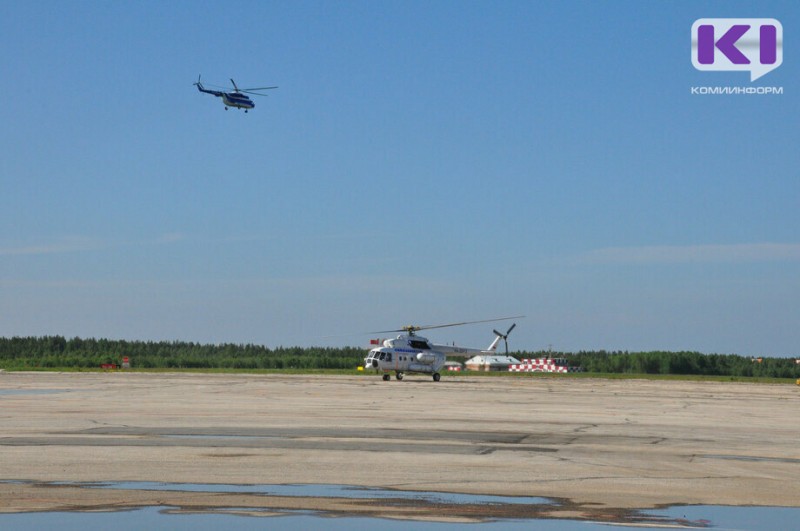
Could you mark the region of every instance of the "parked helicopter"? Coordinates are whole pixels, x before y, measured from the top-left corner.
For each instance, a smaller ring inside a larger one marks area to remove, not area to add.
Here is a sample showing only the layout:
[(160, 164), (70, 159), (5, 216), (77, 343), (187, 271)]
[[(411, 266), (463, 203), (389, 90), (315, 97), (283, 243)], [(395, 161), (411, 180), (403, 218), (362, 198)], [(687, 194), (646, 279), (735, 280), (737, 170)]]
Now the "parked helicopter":
[(375, 369), (377, 373), (383, 372), (383, 381), (389, 381), (393, 371), (397, 380), (402, 380), (405, 373), (422, 373), (431, 375), (434, 381), (440, 381), (440, 371), (445, 364), (447, 355), (470, 356), (496, 352), (497, 345), (501, 339), (505, 341), (507, 350), (507, 337), (517, 324), (515, 323), (503, 334), (494, 329), (495, 338), (486, 350), (449, 345), (433, 344), (428, 339), (416, 335), (416, 331), (521, 318), (525, 316), (516, 316), (503, 318), (438, 325), (421, 326), (409, 325), (397, 330), (373, 332), (375, 334), (399, 332), (407, 332), (392, 339), (385, 339), (381, 347), (373, 348), (365, 358), (365, 369)]
[(255, 104), (246, 94), (252, 94), (262, 96), (266, 96), (266, 94), (261, 94), (255, 91), (274, 89), (278, 88), (277, 86), (256, 88), (241, 89), (236, 85), (235, 81), (231, 79), (233, 86), (233, 92), (223, 91), (218, 91), (205, 89), (200, 81), (200, 76), (198, 76), (198, 81), (194, 84), (200, 92), (211, 94), (217, 97), (221, 97), (226, 111), (230, 107), (244, 109), (245, 114), (250, 109), (254, 108)]

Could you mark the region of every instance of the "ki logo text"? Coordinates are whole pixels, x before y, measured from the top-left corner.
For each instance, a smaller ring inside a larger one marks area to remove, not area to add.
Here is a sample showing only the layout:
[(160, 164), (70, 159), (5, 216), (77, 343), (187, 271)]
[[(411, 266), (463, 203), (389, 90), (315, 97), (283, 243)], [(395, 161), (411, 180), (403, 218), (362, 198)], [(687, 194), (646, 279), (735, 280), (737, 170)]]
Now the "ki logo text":
[(692, 27), (692, 63), (695, 68), (702, 71), (749, 71), (751, 82), (761, 77), (780, 66), (783, 60), (783, 28), (778, 20), (770, 18), (703, 18), (695, 21)]

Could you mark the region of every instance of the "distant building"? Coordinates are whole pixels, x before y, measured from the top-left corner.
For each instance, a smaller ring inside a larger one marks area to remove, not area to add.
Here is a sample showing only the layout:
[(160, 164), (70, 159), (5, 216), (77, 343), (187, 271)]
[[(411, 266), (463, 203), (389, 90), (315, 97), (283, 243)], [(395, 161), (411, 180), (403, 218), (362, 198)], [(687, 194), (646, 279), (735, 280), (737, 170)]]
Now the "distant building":
[(478, 355), (466, 360), (465, 365), (468, 370), (481, 371), (508, 371), (509, 366), (520, 363), (520, 361), (514, 357), (501, 355)]

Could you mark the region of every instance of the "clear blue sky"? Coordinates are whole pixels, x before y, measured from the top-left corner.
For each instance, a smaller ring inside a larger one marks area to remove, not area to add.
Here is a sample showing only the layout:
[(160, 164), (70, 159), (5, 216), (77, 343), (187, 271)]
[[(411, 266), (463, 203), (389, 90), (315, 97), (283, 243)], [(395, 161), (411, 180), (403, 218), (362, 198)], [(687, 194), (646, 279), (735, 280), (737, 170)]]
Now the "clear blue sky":
[[(441, 2), (39, 2), (0, 3), (0, 64), (3, 104), (0, 108), (0, 336), (49, 335), (285, 345), (362, 345), (373, 330), (524, 314), (510, 340), (512, 349), (658, 349), (782, 356), (800, 355), (800, 53), (800, 8), (795, 1), (775, 2)], [(692, 67), (690, 29), (702, 17), (770, 17), (780, 19), (785, 31), (784, 65), (751, 84), (747, 72), (701, 72)], [(192, 87), (200, 72), (208, 83), (225, 84), (230, 76), (243, 86), (279, 85), (247, 115)], [(492, 324), (430, 332), (429, 338), (472, 346), (489, 345)], [(783, 96), (691, 95), (691, 86), (773, 86), (785, 88)]]

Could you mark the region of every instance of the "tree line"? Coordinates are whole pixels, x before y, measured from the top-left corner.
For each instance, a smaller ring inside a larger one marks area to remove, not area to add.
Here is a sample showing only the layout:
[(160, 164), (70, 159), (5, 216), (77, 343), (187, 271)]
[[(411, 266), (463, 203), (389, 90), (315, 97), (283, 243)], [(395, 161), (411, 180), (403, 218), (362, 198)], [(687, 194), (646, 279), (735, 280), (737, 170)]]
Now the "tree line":
[(581, 351), (577, 353), (535, 352), (519, 352), (518, 358), (565, 358), (570, 365), (582, 367), (586, 372), (621, 374), (695, 375), (716, 376), (789, 378), (800, 378), (800, 367), (793, 358), (760, 357), (756, 358), (730, 354), (705, 354), (693, 351), (669, 352), (665, 351), (635, 352), (599, 350), (601, 351)]
[(206, 369), (351, 369), (364, 362), (365, 350), (356, 347), (336, 348), (313, 347), (309, 348), (292, 347), (271, 349), (264, 346), (249, 344), (227, 344), (213, 345), (176, 341), (166, 342), (112, 340), (104, 339), (66, 339), (61, 336), (27, 337), (0, 338), (0, 367), (17, 369), (34, 368), (96, 368), (104, 364), (120, 365), (124, 357), (128, 357), (132, 368)]
[[(272, 349), (260, 345), (246, 344), (226, 344), (214, 345), (177, 341), (127, 341), (123, 340), (67, 338), (60, 336), (0, 338), (0, 367), (10, 369), (63, 368), (97, 368), (104, 364), (120, 365), (124, 357), (128, 357), (132, 368), (189, 369), (352, 369), (362, 364), (367, 350), (356, 347), (279, 347)], [(519, 351), (510, 353), (519, 359), (542, 358), (565, 358), (569, 365), (582, 367), (586, 372), (601, 373), (703, 375), (749, 377), (800, 378), (800, 366), (791, 358), (754, 358), (730, 354), (705, 354), (691, 351), (673, 352), (664, 351), (636, 352), (599, 350), (574, 352)]]

